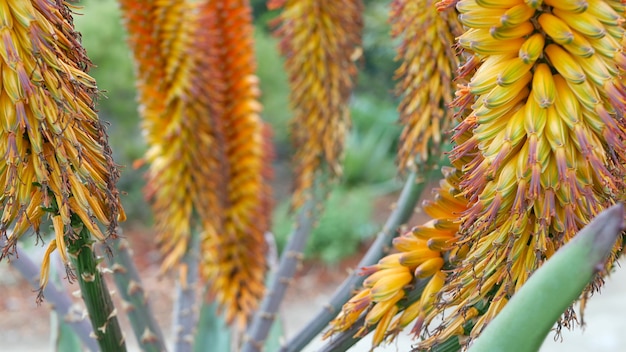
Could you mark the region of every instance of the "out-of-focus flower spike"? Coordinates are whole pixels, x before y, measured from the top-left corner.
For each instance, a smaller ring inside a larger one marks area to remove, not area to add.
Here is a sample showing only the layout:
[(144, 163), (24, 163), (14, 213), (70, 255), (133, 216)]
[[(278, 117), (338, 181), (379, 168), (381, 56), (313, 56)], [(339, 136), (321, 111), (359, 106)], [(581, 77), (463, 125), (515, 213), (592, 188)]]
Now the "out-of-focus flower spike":
[(286, 59), (286, 68), (292, 88), (290, 99), (294, 115), (292, 126), (292, 137), (297, 150), (294, 158), (295, 176), (295, 187), (292, 204), (294, 208), (299, 208), (311, 196), (310, 191), (319, 171), (329, 172), (333, 178), (342, 174), (341, 162), (346, 134), (350, 125), (348, 101), (357, 71), (355, 62), (360, 56), (363, 5), (361, 0), (352, 0), (340, 2), (329, 0), (273, 0), (268, 2), (268, 7), (272, 9), (283, 8), (277, 22), (279, 26), (276, 33), (281, 39), (280, 48)]
[(219, 35), (223, 41), (211, 48), (219, 56), (221, 72), (223, 76), (223, 97), (221, 114), (216, 116), (224, 132), (222, 142), (225, 148), (227, 190), (224, 210), (223, 225), (215, 234), (207, 233), (203, 245), (205, 254), (202, 259), (203, 274), (207, 280), (213, 282), (211, 289), (220, 305), (224, 308), (229, 322), (236, 322), (240, 330), (246, 326), (248, 317), (257, 309), (258, 302), (264, 293), (264, 283), (267, 266), (265, 233), (270, 229), (271, 205), (272, 201), (269, 186), (271, 175), (271, 160), (273, 156), (269, 127), (260, 118), (261, 106), (258, 100), (260, 92), (256, 75), (256, 62), (254, 56), (252, 13), (248, 0), (219, 0), (203, 3), (201, 13), (216, 15), (215, 21), (211, 22), (208, 29)]
[(458, 59), (450, 49), (456, 35), (460, 34), (460, 25), (453, 10), (438, 11), (432, 0), (409, 1), (405, 0), (396, 0), (391, 3), (390, 19), (392, 36), (403, 40), (398, 49), (398, 58), (402, 60), (401, 66), (396, 70), (396, 77), (400, 80), (396, 88), (397, 94), (403, 98), (398, 108), (401, 122), (404, 126), (398, 152), (398, 163), (401, 171), (423, 165), (431, 154), (436, 154), (444, 132), (450, 128), (453, 111), (443, 108), (452, 101), (452, 74), (459, 64)]

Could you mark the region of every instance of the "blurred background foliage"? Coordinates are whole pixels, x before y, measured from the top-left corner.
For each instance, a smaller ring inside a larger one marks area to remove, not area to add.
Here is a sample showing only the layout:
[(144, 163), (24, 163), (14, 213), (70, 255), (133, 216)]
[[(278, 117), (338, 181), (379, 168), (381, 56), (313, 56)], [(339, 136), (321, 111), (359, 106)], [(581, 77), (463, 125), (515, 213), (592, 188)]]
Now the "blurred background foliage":
[[(366, 1), (364, 44), (358, 84), (352, 99), (353, 129), (348, 138), (343, 181), (328, 200), (325, 213), (309, 241), (306, 255), (333, 264), (357, 251), (360, 245), (375, 234), (380, 225), (374, 222), (375, 200), (382, 195), (398, 190), (400, 183), (395, 174), (395, 151), (400, 130), (395, 109), (398, 100), (394, 95), (395, 45), (390, 42), (387, 18), (387, 2)], [(103, 93), (99, 103), (100, 117), (111, 124), (108, 130), (116, 162), (124, 167), (119, 186), (124, 193), (123, 201), (131, 223), (151, 224), (151, 215), (142, 194), (144, 168), (135, 169), (132, 165), (143, 156), (145, 149), (137, 109), (133, 65), (121, 21), (116, 0), (82, 0), (75, 21), (77, 29), (82, 33), (83, 43), (95, 67), (91, 71)], [(284, 244), (291, 225), (287, 204), (291, 182), (289, 163), (292, 153), (288, 132), (288, 121), (290, 117), (288, 82), (277, 47), (277, 40), (271, 36), (272, 21), (277, 12), (266, 9), (266, 0), (252, 0), (256, 27), (256, 46), (259, 76), (263, 93), (261, 101), (264, 106), (263, 118), (273, 126), (276, 155), (276, 205), (274, 231), (280, 249)]]

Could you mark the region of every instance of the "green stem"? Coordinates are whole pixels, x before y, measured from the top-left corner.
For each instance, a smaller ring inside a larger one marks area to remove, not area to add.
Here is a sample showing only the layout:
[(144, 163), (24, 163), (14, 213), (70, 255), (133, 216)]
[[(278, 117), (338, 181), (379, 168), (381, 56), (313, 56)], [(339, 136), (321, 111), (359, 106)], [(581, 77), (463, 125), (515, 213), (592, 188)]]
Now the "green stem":
[(186, 274), (180, 277), (176, 284), (177, 298), (175, 302), (174, 313), (174, 352), (191, 352), (193, 348), (194, 337), (196, 333), (195, 329), (197, 325), (197, 321), (198, 317), (196, 304), (198, 299), (196, 289), (199, 277), (199, 253), (200, 235), (194, 234), (188, 249), (182, 260), (182, 264), (186, 270)]
[[(356, 267), (358, 268), (375, 264), (385, 253), (386, 249), (390, 247), (393, 239), (397, 234), (398, 228), (409, 220), (413, 213), (417, 202), (426, 184), (423, 180), (419, 180), (416, 172), (411, 172), (406, 181), (395, 208), (378, 234), (375, 241)], [(328, 305), (320, 310), (294, 337), (289, 340), (281, 350), (283, 352), (293, 352), (301, 350), (326, 327), (331, 320), (335, 317), (342, 307), (351, 297), (354, 292), (362, 283), (365, 278), (357, 274), (356, 270), (350, 274), (333, 295)]]
[(120, 329), (119, 323), (117, 317), (117, 311), (113, 305), (109, 291), (98, 267), (98, 261), (93, 250), (93, 241), (88, 230), (83, 226), (77, 238), (68, 240), (68, 250), (72, 261), (77, 271), (77, 277), (81, 290), (82, 297), (85, 303), (94, 331), (97, 340), (103, 352), (121, 352), (126, 351), (125, 341)]
[(113, 272), (113, 278), (122, 298), (126, 304), (124, 310), (128, 317), (141, 350), (148, 352), (160, 352), (166, 350), (165, 342), (161, 329), (157, 323), (149, 304), (148, 298), (143, 286), (137, 269), (132, 259), (132, 254), (127, 240), (121, 238), (109, 241), (116, 256), (107, 256), (107, 263)]

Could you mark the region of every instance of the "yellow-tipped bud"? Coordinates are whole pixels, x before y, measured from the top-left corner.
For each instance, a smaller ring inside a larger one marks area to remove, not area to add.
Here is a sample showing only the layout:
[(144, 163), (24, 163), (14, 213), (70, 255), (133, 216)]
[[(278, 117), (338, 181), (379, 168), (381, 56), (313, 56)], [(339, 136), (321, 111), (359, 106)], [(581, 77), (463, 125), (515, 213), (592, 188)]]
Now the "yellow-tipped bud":
[(389, 274), (382, 277), (372, 286), (371, 291), (371, 295), (374, 300), (379, 301), (384, 301), (392, 297), (399, 292), (403, 292), (403, 288), (412, 281), (413, 278), (410, 272), (406, 269), (402, 272), (393, 274)]
[(500, 9), (500, 8), (504, 9), (512, 7), (522, 3), (524, 2), (521, 0), (505, 0), (501, 1), (495, 0), (475, 0), (477, 4), (483, 7), (488, 8)]
[(471, 93), (477, 95), (481, 95), (490, 91), (496, 86), (498, 74), (511, 64), (514, 60), (514, 58), (510, 58), (510, 55), (496, 55), (488, 57), (477, 71), (468, 85)]
[(606, 35), (606, 30), (603, 24), (595, 17), (587, 12), (575, 13), (557, 8), (553, 9), (553, 14), (558, 17), (563, 21), (571, 28), (588, 37), (595, 38), (600, 38)]
[(556, 95), (556, 89), (550, 67), (546, 63), (542, 63), (536, 66), (533, 78), (532, 87), (532, 93), (534, 100), (538, 103), (541, 108), (546, 108), (550, 106), (554, 103)]
[(532, 67), (532, 64), (528, 64), (518, 57), (511, 59), (506, 67), (497, 77), (497, 84), (504, 87), (512, 84), (516, 82), (529, 72)]
[(574, 35), (574, 39), (571, 43), (563, 45), (563, 46), (568, 52), (574, 56), (586, 58), (592, 56), (595, 52), (595, 50), (589, 41), (583, 36), (575, 32)]
[(425, 286), (421, 296), (422, 307), (428, 312), (432, 308), (432, 304), (435, 302), (437, 295), (441, 290), (444, 284), (446, 279), (446, 275), (441, 271), (437, 271), (433, 276), (426, 286)]
[(534, 26), (530, 21), (526, 21), (522, 23), (513, 27), (490, 27), (490, 33), (493, 38), (497, 39), (502, 40), (514, 39), (524, 37), (528, 35), (534, 31)]
[(606, 1), (600, 0), (588, 0), (589, 6), (587, 9), (586, 13), (597, 19), (599, 21), (605, 24), (612, 26), (616, 24), (621, 19), (621, 15), (616, 12)]
[(551, 6), (555, 9), (557, 9), (575, 13), (580, 13), (586, 11), (588, 7), (588, 2), (585, 0), (543, 0), (546, 4)]
[(526, 63), (532, 63), (536, 61), (540, 56), (543, 52), (543, 50), (545, 43), (545, 36), (539, 33), (536, 33), (525, 40), (518, 52), (519, 57)]
[(508, 9), (500, 19), (501, 25), (505, 27), (512, 27), (524, 24), (531, 19), (535, 12), (535, 9), (530, 7), (524, 3), (520, 3), (520, 4)]
[(544, 13), (539, 16), (538, 21), (544, 31), (551, 37), (553, 41), (559, 44), (568, 44), (572, 42), (574, 38), (574, 34), (571, 28), (560, 18), (549, 13)]
[(585, 82), (586, 78), (586, 75), (580, 66), (569, 53), (556, 44), (551, 44), (546, 47), (545, 52), (551, 63), (562, 76), (569, 81), (575, 84), (579, 84)]
[(528, 5), (530, 7), (534, 9), (537, 9), (542, 5), (543, 1), (544, 0), (524, 0), (524, 3)]
[(496, 108), (505, 104), (506, 104), (516, 98), (517, 94), (525, 88), (532, 78), (532, 74), (530, 72), (526, 72), (525, 74), (521, 76), (519, 80), (505, 87), (498, 86), (485, 96), (482, 102), (486, 107), (491, 108)]
[(506, 40), (500, 40), (493, 38), (489, 32), (489, 29), (470, 29), (458, 38), (459, 45), (480, 55), (488, 55), (511, 54), (518, 52), (525, 39), (521, 38), (518, 38)]
[(474, 28), (489, 28), (493, 26), (499, 26), (501, 17), (503, 16), (505, 12), (504, 9), (487, 9), (478, 7), (478, 11), (468, 11), (459, 15), (458, 18), (461, 23), (466, 26)]
[(417, 266), (429, 259), (439, 257), (440, 253), (437, 251), (433, 251), (425, 247), (420, 249), (414, 250), (410, 252), (403, 253), (400, 259), (400, 263), (405, 266), (412, 267)]
[(425, 261), (416, 268), (414, 272), (415, 277), (421, 279), (426, 278), (433, 275), (442, 268), (444, 264), (444, 260), (440, 257), (435, 257), (437, 258), (432, 258)]

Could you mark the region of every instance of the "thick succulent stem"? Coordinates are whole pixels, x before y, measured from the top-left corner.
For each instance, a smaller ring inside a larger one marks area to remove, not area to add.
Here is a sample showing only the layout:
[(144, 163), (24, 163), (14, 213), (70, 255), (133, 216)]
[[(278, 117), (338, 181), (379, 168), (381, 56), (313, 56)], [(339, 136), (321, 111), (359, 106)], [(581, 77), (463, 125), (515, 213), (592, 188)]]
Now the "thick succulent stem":
[(132, 259), (132, 253), (128, 243), (125, 239), (120, 238), (109, 242), (114, 251), (115, 256), (107, 256), (107, 264), (113, 272), (113, 277), (116, 285), (120, 293), (120, 297), (124, 300), (124, 310), (128, 317), (141, 350), (148, 352), (160, 352), (166, 350), (165, 341), (161, 329), (157, 323), (149, 304), (148, 298), (143, 286), (137, 269)]
[(183, 258), (180, 268), (180, 276), (176, 286), (177, 296), (174, 309), (174, 352), (191, 352), (193, 349), (193, 344), (198, 314), (196, 307), (197, 299), (196, 286), (199, 274), (198, 270), (199, 260), (199, 236), (194, 235), (189, 248)]
[(84, 225), (81, 230), (74, 239), (68, 240), (68, 249), (72, 262), (76, 269), (77, 278), (81, 289), (81, 294), (84, 301), (93, 327), (97, 342), (103, 352), (117, 352), (126, 351), (125, 341), (120, 329), (119, 323), (117, 317), (117, 311), (113, 304), (109, 291), (98, 267), (99, 261), (96, 257), (93, 248), (93, 241), (89, 232)]
[[(83, 319), (72, 310), (73, 301), (67, 292), (59, 289), (53, 284), (49, 284), (43, 288), (43, 294), (47, 302), (49, 302), (52, 308), (64, 322), (72, 328), (83, 344), (84, 348), (93, 351), (98, 351), (98, 343), (90, 336), (93, 330), (89, 323)], [(9, 262), (28, 282), (35, 290), (40, 289), (39, 272), (40, 268), (31, 259), (18, 245), (15, 250), (15, 258)], [(0, 239), (0, 247), (5, 246), (5, 238)]]
[[(408, 177), (398, 200), (396, 207), (390, 215), (382, 229), (378, 234), (375, 241), (357, 266), (358, 268), (375, 264), (385, 253), (386, 249), (390, 247), (392, 239), (397, 235), (397, 231), (400, 226), (406, 223), (413, 213), (416, 204), (425, 186), (425, 182), (417, 178), (417, 172), (411, 172)], [(281, 351), (286, 352), (298, 351), (302, 349), (326, 327), (330, 321), (334, 318), (341, 308), (350, 298), (355, 290), (362, 284), (364, 277), (358, 275), (354, 270), (335, 292), (328, 305), (318, 312), (298, 334), (288, 341)]]
[(313, 229), (315, 220), (319, 214), (315, 207), (318, 201), (315, 197), (310, 197), (302, 206), (298, 211), (295, 227), (292, 233), (281, 257), (278, 269), (268, 289), (259, 309), (255, 315), (247, 332), (242, 350), (244, 352), (250, 352), (261, 351), (272, 325), (275, 320), (278, 309), (302, 259), (302, 253), (309, 235)]

